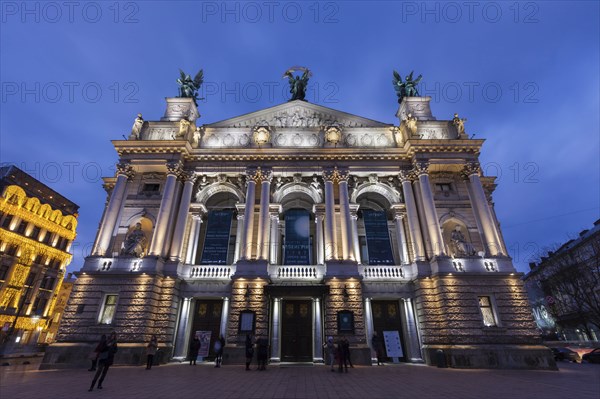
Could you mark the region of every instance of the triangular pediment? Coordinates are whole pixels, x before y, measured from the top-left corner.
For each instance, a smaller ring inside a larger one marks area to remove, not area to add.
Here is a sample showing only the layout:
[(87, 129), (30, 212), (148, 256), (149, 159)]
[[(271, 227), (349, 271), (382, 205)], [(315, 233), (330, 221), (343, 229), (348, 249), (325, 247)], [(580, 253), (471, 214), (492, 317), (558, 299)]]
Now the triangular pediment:
[(275, 106), (206, 125), (206, 127), (215, 128), (240, 128), (260, 126), (307, 128), (328, 126), (335, 125), (342, 127), (388, 127), (392, 125), (322, 106), (299, 100), (296, 100)]

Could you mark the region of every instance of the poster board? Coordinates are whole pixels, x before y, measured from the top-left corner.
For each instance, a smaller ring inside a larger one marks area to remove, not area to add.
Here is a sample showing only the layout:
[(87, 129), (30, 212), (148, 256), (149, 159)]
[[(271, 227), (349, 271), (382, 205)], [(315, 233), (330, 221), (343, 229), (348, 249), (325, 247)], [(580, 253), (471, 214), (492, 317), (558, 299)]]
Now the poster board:
[(211, 336), (212, 332), (210, 331), (196, 331), (196, 336), (199, 338), (200, 342), (200, 348), (198, 353), (198, 357), (206, 357), (209, 355)]
[(400, 340), (399, 333), (398, 331), (383, 331), (384, 341), (386, 352), (388, 357), (397, 358), (404, 357)]

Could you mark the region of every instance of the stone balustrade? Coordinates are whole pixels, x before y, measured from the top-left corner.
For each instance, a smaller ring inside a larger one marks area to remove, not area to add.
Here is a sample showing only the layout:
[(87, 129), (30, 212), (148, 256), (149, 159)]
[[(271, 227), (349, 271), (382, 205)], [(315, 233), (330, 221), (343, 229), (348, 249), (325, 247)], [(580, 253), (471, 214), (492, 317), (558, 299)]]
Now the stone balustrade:
[(292, 265), (268, 265), (268, 273), (271, 279), (282, 280), (294, 280), (317, 281), (322, 280), (325, 274), (325, 266), (319, 265), (300, 265), (296, 266)]
[(358, 265), (359, 273), (363, 278), (365, 280), (383, 280), (394, 281), (407, 280), (401, 266), (393, 265), (394, 266), (378, 265)]

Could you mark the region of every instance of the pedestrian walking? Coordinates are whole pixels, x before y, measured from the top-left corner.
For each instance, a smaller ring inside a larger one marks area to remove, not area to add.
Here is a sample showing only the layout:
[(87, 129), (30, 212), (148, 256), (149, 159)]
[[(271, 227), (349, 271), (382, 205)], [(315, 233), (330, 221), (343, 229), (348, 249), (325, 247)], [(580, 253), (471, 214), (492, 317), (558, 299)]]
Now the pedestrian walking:
[(262, 337), (257, 340), (257, 351), (258, 371), (262, 371), (266, 370), (266, 367), (268, 355), (268, 342), (266, 338)]
[(250, 364), (251, 364), (254, 353), (254, 348), (251, 335), (247, 334), (246, 336), (245, 347), (246, 363), (246, 367), (245, 369), (246, 371), (250, 370)]
[(156, 335), (152, 335), (151, 339), (146, 348), (147, 359), (146, 370), (150, 370), (153, 364), (154, 358), (156, 354), (158, 347), (157, 339)]
[(350, 345), (348, 339), (345, 337), (343, 337), (342, 342), (342, 346), (344, 353), (344, 360), (346, 371), (347, 372), (348, 365), (352, 368), (354, 368), (351, 359)]
[(221, 334), (217, 341), (216, 340), (214, 345), (215, 355), (215, 367), (218, 368), (221, 366), (222, 361), (222, 357), (225, 344), (225, 340), (223, 336)]
[(97, 381), (98, 381), (97, 389), (103, 389), (102, 384), (110, 367), (114, 361), (114, 356), (117, 351), (117, 341), (116, 332), (112, 331), (104, 343), (103, 344), (101, 340), (100, 350), (98, 358), (98, 367), (89, 390), (92, 391)]
[(188, 354), (190, 365), (196, 365), (196, 363), (198, 355), (201, 345), (201, 343), (198, 336), (196, 335), (195, 335), (189, 346)]
[(336, 355), (338, 363), (338, 370), (341, 374), (344, 370), (344, 366), (346, 363), (346, 373), (347, 371), (347, 365), (345, 359), (345, 352), (343, 346), (344, 346), (343, 341), (343, 337), (340, 337), (340, 338), (337, 343), (336, 348)]
[(336, 351), (334, 341), (332, 336), (329, 336), (323, 346), (325, 350), (326, 360), (330, 366), (331, 371), (334, 372), (335, 352)]
[(106, 335), (102, 334), (100, 341), (96, 346), (93, 352), (91, 353), (90, 354), (89, 358), (91, 361), (91, 365), (90, 369), (87, 370), (90, 371), (96, 371), (98, 360), (99, 355), (100, 353), (101, 345), (106, 342)]
[(383, 364), (383, 343), (381, 338), (378, 334), (377, 331), (375, 331), (371, 340), (372, 348), (376, 353), (377, 360), (377, 364), (378, 366)]

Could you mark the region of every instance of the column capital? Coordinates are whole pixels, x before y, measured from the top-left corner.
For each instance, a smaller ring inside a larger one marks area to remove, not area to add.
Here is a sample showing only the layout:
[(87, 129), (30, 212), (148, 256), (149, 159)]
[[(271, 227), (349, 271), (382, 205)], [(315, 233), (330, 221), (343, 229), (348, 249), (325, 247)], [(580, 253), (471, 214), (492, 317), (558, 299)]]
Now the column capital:
[(246, 171), (247, 179), (251, 180), (258, 184), (263, 183), (261, 182), (266, 182), (270, 183), (272, 179), (272, 169), (266, 168), (257, 167), (255, 168), (248, 168)]
[(400, 220), (406, 217), (406, 206), (403, 204), (392, 204), (391, 208), (393, 215), (394, 219), (400, 219)]
[(479, 177), (480, 175), (481, 177), (481, 168), (479, 162), (474, 161), (476, 162), (469, 162), (465, 163), (465, 165), (462, 171), (462, 175), (465, 179), (469, 179), (469, 177), (475, 175)]
[(199, 176), (193, 171), (185, 170), (180, 173), (180, 179), (185, 183), (191, 182), (193, 184), (195, 183)]
[(116, 174), (117, 176), (122, 175), (126, 176), (129, 179), (133, 178), (135, 172), (132, 166), (129, 162), (120, 162), (116, 164)]
[(314, 213), (316, 218), (323, 218), (325, 215), (326, 210), (325, 208), (325, 204), (314, 204), (313, 207), (313, 213)]
[(411, 183), (413, 179), (414, 181), (414, 174), (412, 170), (400, 170), (398, 177), (401, 183), (407, 182)]
[(334, 168), (329, 167), (323, 168), (322, 176), (325, 182), (329, 181), (334, 183), (338, 183), (342, 181), (347, 181), (350, 172), (346, 169), (340, 169), (336, 166), (332, 167)]
[(167, 173), (167, 175), (173, 175), (178, 176), (181, 174), (183, 165), (180, 161), (171, 161), (166, 163)]
[(428, 175), (430, 163), (426, 161), (415, 161), (413, 164), (413, 169), (415, 174), (419, 177), (424, 175)]

